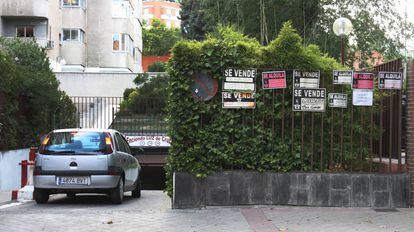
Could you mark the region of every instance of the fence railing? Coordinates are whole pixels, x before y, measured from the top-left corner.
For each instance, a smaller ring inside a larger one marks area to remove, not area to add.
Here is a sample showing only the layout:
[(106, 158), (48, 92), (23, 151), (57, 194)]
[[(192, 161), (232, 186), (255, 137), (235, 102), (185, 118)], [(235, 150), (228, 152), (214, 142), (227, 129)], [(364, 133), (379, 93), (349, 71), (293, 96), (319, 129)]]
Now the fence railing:
[(133, 105), (122, 108), (121, 104), (123, 100), (121, 97), (71, 97), (71, 99), (75, 105), (77, 110), (76, 115), (76, 127), (83, 128), (108, 128), (115, 129), (125, 134), (132, 135), (162, 135), (166, 134), (166, 124), (164, 111), (165, 103), (165, 98), (143, 98), (136, 101)]

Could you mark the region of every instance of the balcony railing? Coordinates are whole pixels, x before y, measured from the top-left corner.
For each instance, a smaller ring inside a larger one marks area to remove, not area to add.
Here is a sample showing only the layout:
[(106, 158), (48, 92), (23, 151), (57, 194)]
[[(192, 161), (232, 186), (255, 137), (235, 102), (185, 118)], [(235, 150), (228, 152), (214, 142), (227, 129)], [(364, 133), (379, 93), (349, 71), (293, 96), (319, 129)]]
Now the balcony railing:
[(32, 42), (36, 42), (41, 48), (48, 49), (53, 49), (55, 45), (54, 41), (46, 38), (30, 37), (7, 37), (5, 38), (12, 39), (19, 39), (25, 41)]

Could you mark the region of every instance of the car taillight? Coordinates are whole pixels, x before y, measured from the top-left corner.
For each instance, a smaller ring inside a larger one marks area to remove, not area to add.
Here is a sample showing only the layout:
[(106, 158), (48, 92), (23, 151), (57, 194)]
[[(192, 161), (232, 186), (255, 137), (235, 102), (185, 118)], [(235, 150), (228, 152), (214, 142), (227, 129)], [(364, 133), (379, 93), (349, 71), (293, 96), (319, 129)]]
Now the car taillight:
[(105, 148), (106, 148), (104, 152), (106, 154), (111, 154), (113, 151), (113, 145), (111, 135), (109, 133), (105, 133), (105, 140), (104, 138), (105, 144)]
[(35, 166), (33, 174), (35, 176), (42, 175), (42, 171), (41, 166)]
[(121, 169), (119, 167), (113, 166), (108, 166), (108, 175), (115, 175), (113, 176), (120, 175), (121, 173)]

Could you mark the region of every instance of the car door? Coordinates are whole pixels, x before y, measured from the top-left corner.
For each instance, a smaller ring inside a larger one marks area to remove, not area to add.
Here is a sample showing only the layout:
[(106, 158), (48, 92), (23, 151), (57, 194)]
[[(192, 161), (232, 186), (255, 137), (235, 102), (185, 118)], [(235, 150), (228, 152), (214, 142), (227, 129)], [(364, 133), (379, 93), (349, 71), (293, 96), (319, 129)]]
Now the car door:
[(124, 136), (121, 135), (122, 139), (123, 139), (124, 145), (127, 151), (129, 161), (130, 161), (129, 167), (131, 176), (132, 184), (134, 184), (135, 183), (138, 176), (139, 171), (139, 167), (140, 168), (137, 160), (133, 155), (130, 148), (128, 143)]
[(130, 186), (133, 184), (133, 180), (130, 165), (130, 161), (128, 152), (122, 137), (119, 133), (115, 133), (115, 137), (118, 149), (118, 153), (121, 167), (124, 171), (125, 175), (125, 186)]

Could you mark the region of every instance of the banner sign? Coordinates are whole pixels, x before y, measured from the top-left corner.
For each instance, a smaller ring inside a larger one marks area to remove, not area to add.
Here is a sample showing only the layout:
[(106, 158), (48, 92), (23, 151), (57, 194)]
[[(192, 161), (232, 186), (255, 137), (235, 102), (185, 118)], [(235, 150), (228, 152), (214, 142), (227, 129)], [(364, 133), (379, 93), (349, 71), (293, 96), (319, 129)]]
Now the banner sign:
[(352, 80), (353, 72), (352, 70), (334, 70), (333, 73), (333, 84), (352, 84)]
[(225, 81), (223, 85), (223, 90), (236, 90), (249, 91), (254, 92), (255, 90), (255, 79), (257, 74), (257, 70), (255, 69), (239, 69), (229, 68), (224, 70)]
[(378, 88), (381, 89), (395, 89), (399, 90), (402, 89), (402, 82), (403, 76), (401, 72), (379, 72), (378, 77)]
[(324, 112), (325, 110), (326, 93), (326, 89), (324, 88), (320, 88), (318, 89), (294, 89), (293, 100), (293, 111), (301, 111), (320, 112)]
[(373, 91), (361, 90), (353, 90), (353, 105), (356, 106), (372, 106), (373, 104)]
[(329, 93), (328, 96), (328, 101), (329, 107), (336, 108), (347, 108), (347, 94), (339, 93)]
[(286, 72), (284, 71), (271, 71), (267, 72), (262, 72), (262, 85), (263, 89), (282, 89), (286, 88)]
[(352, 88), (355, 89), (365, 89), (372, 90), (374, 87), (374, 74), (372, 73), (356, 73), (356, 71), (353, 75)]
[(321, 71), (304, 71), (294, 70), (293, 73), (293, 87), (296, 88), (319, 88), (320, 72)]
[(171, 143), (170, 137), (166, 136), (124, 136), (131, 147), (170, 147)]
[(256, 103), (255, 102), (254, 93), (250, 92), (223, 92), (222, 95), (222, 108), (231, 108), (235, 109), (242, 108), (255, 108)]

